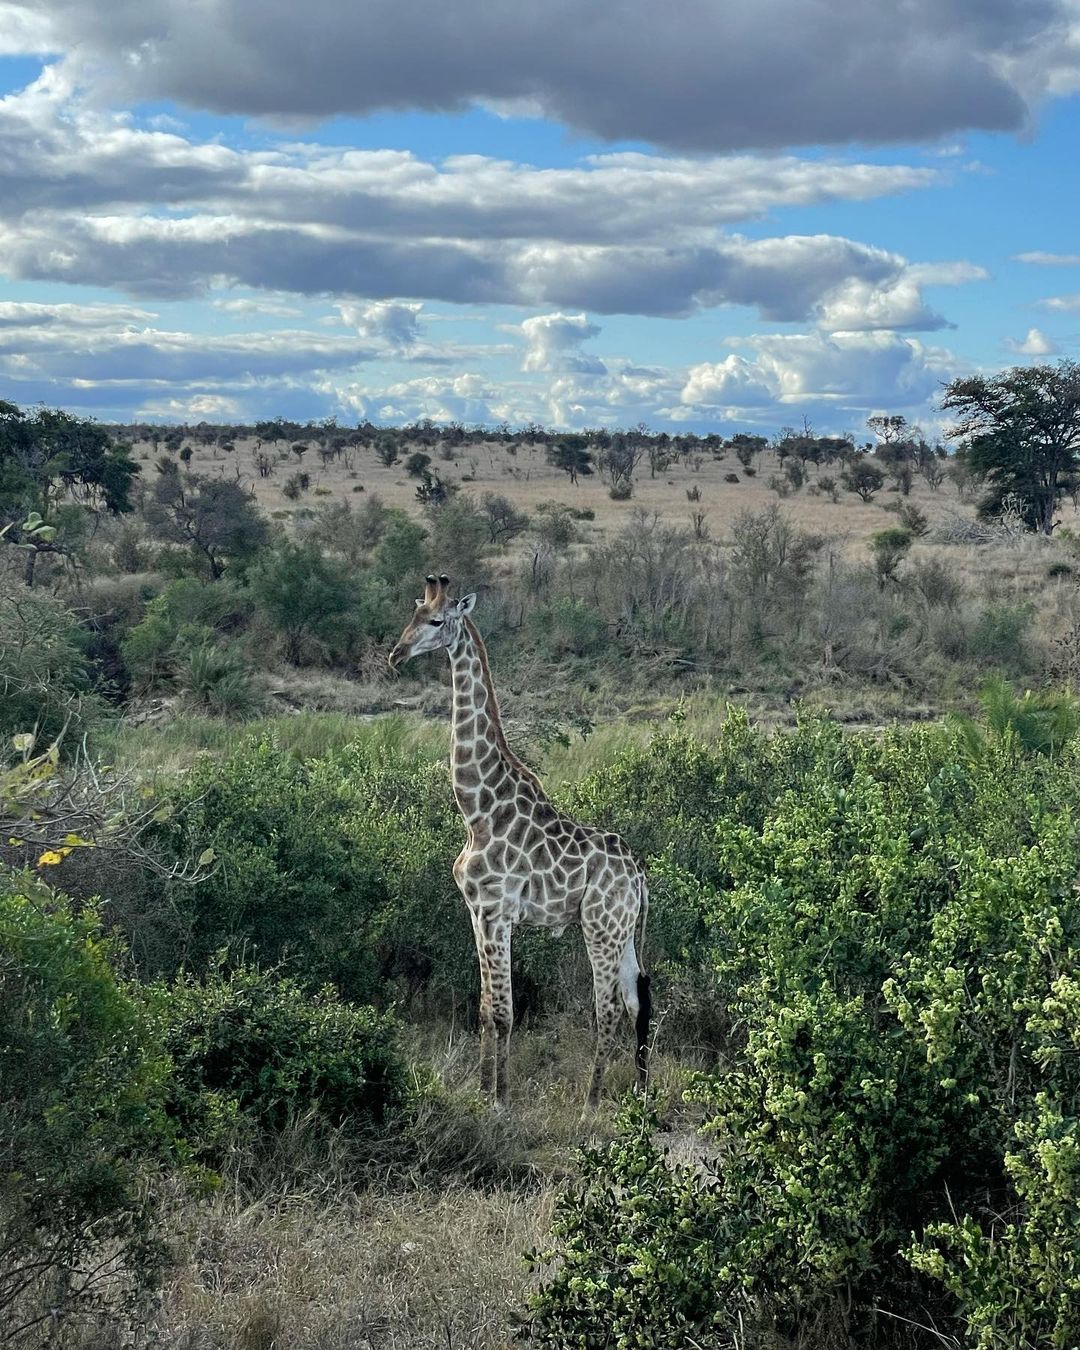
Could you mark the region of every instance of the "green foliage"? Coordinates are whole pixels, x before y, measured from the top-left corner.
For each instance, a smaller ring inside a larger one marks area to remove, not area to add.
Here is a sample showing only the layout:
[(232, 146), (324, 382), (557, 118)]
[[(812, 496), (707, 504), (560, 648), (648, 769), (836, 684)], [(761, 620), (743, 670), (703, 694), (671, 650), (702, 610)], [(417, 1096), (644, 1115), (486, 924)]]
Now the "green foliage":
[[(131, 510), (131, 486), (140, 469), (122, 446), (114, 445), (104, 428), (93, 422), (62, 411), (40, 407), (29, 413), (0, 399), (0, 524), (14, 527), (6, 536), (8, 542), (30, 544), (25, 573), (28, 584), (33, 582), (35, 562), (40, 552), (65, 552), (85, 512), (125, 513)], [(26, 530), (25, 523), (36, 516), (39, 524)]]
[(530, 1344), (550, 1350), (638, 1350), (682, 1350), (685, 1346), (726, 1347), (731, 1344), (724, 1308), (739, 1296), (735, 1274), (715, 1259), (724, 1220), (715, 1187), (704, 1182), (694, 1168), (669, 1165), (650, 1135), (658, 1122), (639, 1109), (623, 1113), (621, 1137), (608, 1147), (584, 1149), (578, 1159), (582, 1178), (559, 1196), (552, 1228), (554, 1247), (533, 1257), (534, 1267), (558, 1257), (559, 1266), (531, 1302), (529, 1321), (521, 1327)]
[(1028, 634), (1032, 618), (1032, 611), (1029, 605), (1002, 602), (987, 605), (980, 614), (970, 639), (970, 649), (973, 657), (984, 668), (997, 668), (1006, 672), (1020, 674), (1030, 667), (1032, 660), (1028, 645)]
[(529, 617), (529, 632), (534, 642), (556, 658), (571, 655), (578, 657), (598, 656), (607, 643), (607, 627), (603, 615), (583, 601), (564, 597), (551, 604), (534, 610)]
[(266, 523), (259, 514), (252, 495), (237, 482), (224, 479), (202, 477), (188, 472), (181, 472), (173, 465), (157, 478), (145, 514), (148, 525), (161, 540), (186, 547), (212, 580), (219, 580), (228, 566), (242, 566), (254, 558), (265, 545), (269, 534)]
[(913, 533), (906, 527), (893, 527), (876, 533), (870, 537), (869, 544), (879, 584), (883, 586), (888, 581), (895, 580), (897, 569), (910, 550), (913, 540)]
[(245, 625), (251, 614), (251, 600), (230, 580), (211, 583), (192, 577), (184, 577), (173, 582), (158, 596), (149, 601), (140, 622), (132, 627), (120, 643), (121, 657), (134, 685), (143, 690), (173, 683), (181, 678), (193, 650), (207, 645)]
[(0, 873), (0, 1076), (5, 1104), (0, 1114), (0, 1317), (9, 1336), (25, 1324), (28, 1335), (55, 1316), (88, 1311), (104, 1317), (118, 1312), (118, 1303), (136, 1300), (151, 1281), (160, 1255), (147, 1188), (147, 1167), (171, 1152), (171, 1137), (163, 1107), (167, 1063), (129, 989), (117, 978), (111, 963), (115, 954), (93, 909), (74, 915), (66, 899), (29, 875)]
[(163, 842), (178, 858), (212, 846), (220, 865), (207, 881), (176, 890), (173, 914), (181, 925), (180, 948), (197, 969), (204, 969), (223, 947), (266, 964), (280, 964), (313, 987), (331, 981), (347, 996), (360, 1001), (385, 1000), (393, 980), (415, 989), (434, 977), (437, 988), (454, 982), (463, 992), (473, 986), (472, 941), (449, 870), (462, 835), (443, 766), (415, 765), (362, 744), (327, 759), (302, 763), (267, 739), (246, 741), (223, 763), (198, 766), (170, 796), (176, 810), (161, 830)]
[(1080, 730), (1080, 705), (1070, 693), (1050, 691), (1027, 691), (1019, 696), (1005, 680), (999, 679), (987, 684), (980, 697), (983, 713), (983, 725), (978, 724), (967, 718), (956, 718), (972, 753), (984, 754), (989, 736), (1009, 751), (1059, 756)]
[(325, 556), (314, 543), (284, 543), (263, 555), (250, 574), (250, 588), (258, 613), (284, 641), (286, 656), (293, 664), (303, 664), (320, 656), (333, 660), (345, 658), (363, 629), (362, 599), (358, 595), (355, 576), (343, 561)]
[(840, 481), (845, 490), (860, 497), (865, 502), (870, 502), (876, 494), (884, 485), (884, 475), (879, 468), (864, 457), (858, 457), (841, 474)]
[(40, 744), (53, 742), (67, 727), (69, 744), (77, 744), (77, 734), (90, 726), (103, 712), (102, 702), (95, 692), (93, 676), (85, 656), (85, 635), (73, 614), (56, 598), (17, 584), (0, 597), (0, 738), (35, 731)]
[(1074, 490), (1080, 470), (1080, 364), (1062, 359), (1054, 364), (1015, 367), (991, 378), (980, 375), (955, 379), (946, 388), (941, 407), (958, 415), (953, 434), (965, 441), (965, 461), (972, 472), (987, 482), (989, 491), (980, 503), (980, 515), (999, 516), (1010, 501), (1019, 503), (1024, 520), (1030, 527), (1050, 535), (1060, 497)]
[(228, 1149), (257, 1144), (303, 1115), (359, 1133), (385, 1124), (406, 1099), (406, 1070), (396, 1046), (394, 1022), (370, 1008), (348, 1004), (329, 987), (309, 995), (293, 980), (243, 965), (227, 973), (213, 966), (201, 980), (188, 975), (147, 988), (145, 999), (161, 1042), (171, 1059), (167, 1111), (181, 1133), (200, 1158), (219, 1165)]
[(678, 778), (672, 746), (624, 757), (608, 793), (647, 834), (650, 806), (659, 818), (686, 785), (691, 818), (712, 811), (713, 825), (694, 848), (685, 817), (671, 833), (671, 855), (653, 865), (658, 908), (696, 918), (729, 1037), (723, 1067), (695, 1088), (717, 1141), (719, 1160), (691, 1175), (662, 1163), (638, 1133), (625, 1136), (607, 1156), (586, 1156), (586, 1184), (560, 1202), (557, 1231), (565, 1263), (542, 1291), (536, 1309), (542, 1345), (635, 1345), (646, 1317), (662, 1344), (730, 1345), (736, 1336), (800, 1341), (823, 1327), (863, 1345), (903, 1341), (910, 1309), (970, 1347), (1075, 1345), (1080, 1334), (1080, 1168), (1077, 1155), (1080, 900), (1074, 885), (1080, 862), (1074, 751), (1022, 755), (1012, 732), (972, 759), (962, 733), (933, 728), (860, 738), (808, 723), (793, 735), (755, 738), (737, 757), (750, 785), (731, 779), (734, 749), (698, 748), (694, 776)]
[(235, 650), (204, 641), (188, 647), (179, 660), (176, 677), (177, 686), (191, 705), (215, 714), (241, 719), (253, 716), (259, 709), (261, 700), (253, 684), (248, 667)]

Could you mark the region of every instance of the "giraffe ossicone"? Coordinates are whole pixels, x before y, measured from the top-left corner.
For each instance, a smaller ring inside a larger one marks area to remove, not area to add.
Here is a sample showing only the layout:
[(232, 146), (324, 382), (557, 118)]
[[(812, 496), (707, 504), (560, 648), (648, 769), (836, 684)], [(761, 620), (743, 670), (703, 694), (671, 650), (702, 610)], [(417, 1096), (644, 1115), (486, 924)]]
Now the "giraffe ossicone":
[(452, 869), (471, 918), (480, 968), (481, 1091), (503, 1106), (509, 1102), (509, 1046), (513, 1023), (510, 955), (513, 930), (518, 924), (555, 929), (580, 926), (592, 969), (596, 1012), (596, 1055), (585, 1106), (595, 1108), (599, 1101), (605, 1072), (624, 1015), (633, 1024), (638, 1084), (642, 1091), (647, 1083), (651, 1008), (649, 979), (640, 960), (649, 903), (645, 872), (620, 837), (576, 822), (553, 807), (536, 776), (510, 750), (503, 731), (485, 646), (471, 617), (477, 596), (450, 597), (448, 576), (429, 575), (412, 617), (388, 659), (394, 671), (415, 655), (445, 649), (449, 655), (453, 685), (451, 765), (454, 794), (467, 829), (467, 840)]

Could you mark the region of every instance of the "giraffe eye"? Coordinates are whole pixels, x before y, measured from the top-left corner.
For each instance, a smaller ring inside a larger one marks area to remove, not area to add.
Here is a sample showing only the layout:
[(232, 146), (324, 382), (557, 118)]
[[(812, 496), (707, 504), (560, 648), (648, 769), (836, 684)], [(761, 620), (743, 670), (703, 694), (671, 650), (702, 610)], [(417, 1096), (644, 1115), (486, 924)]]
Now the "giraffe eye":
[(433, 619), (429, 620), (430, 626), (437, 628), (443, 626), (444, 620), (440, 619)]

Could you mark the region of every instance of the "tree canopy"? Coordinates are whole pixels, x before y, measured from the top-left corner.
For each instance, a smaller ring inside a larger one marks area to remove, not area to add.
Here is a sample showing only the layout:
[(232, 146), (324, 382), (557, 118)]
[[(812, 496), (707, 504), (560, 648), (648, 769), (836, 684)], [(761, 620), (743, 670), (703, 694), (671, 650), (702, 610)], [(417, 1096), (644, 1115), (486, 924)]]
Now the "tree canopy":
[(952, 381), (946, 388), (941, 407), (958, 415), (951, 436), (965, 443), (966, 460), (972, 469), (985, 477), (989, 490), (979, 506), (983, 516), (999, 516), (1007, 498), (1013, 498), (1030, 526), (1048, 535), (1053, 531), (1055, 510), (1061, 497), (1074, 489), (1080, 479), (1080, 364), (1063, 359), (1057, 363), (1013, 368), (991, 378), (979, 375)]
[[(27, 517), (36, 514), (46, 525), (55, 526), (60, 508), (69, 505), (117, 514), (132, 510), (130, 491), (139, 467), (123, 448), (115, 444), (103, 426), (60, 410), (39, 407), (29, 412), (0, 399), (0, 525), (13, 527), (8, 537), (13, 542), (23, 542), (20, 527)], [(26, 580), (31, 583), (38, 552), (66, 553), (63, 536), (35, 536), (27, 556)]]
[(166, 541), (188, 546), (204, 560), (214, 580), (222, 575), (229, 560), (243, 561), (252, 558), (267, 540), (269, 532), (266, 523), (259, 514), (251, 494), (235, 481), (202, 477), (189, 473), (181, 473), (173, 463), (166, 461), (154, 487), (153, 500), (147, 504), (146, 517), (152, 529)]

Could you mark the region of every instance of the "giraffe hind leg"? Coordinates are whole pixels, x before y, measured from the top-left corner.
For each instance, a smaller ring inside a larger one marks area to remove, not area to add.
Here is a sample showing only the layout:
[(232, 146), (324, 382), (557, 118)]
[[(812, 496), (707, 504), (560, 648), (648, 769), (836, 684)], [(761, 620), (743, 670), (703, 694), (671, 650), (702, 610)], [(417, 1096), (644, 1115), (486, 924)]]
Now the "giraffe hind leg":
[(622, 1014), (620, 1003), (618, 983), (613, 973), (600, 977), (594, 972), (594, 981), (596, 1016), (596, 1043), (594, 1063), (586, 1104), (586, 1112), (594, 1112), (599, 1105), (606, 1067), (617, 1040), (617, 1033)]

